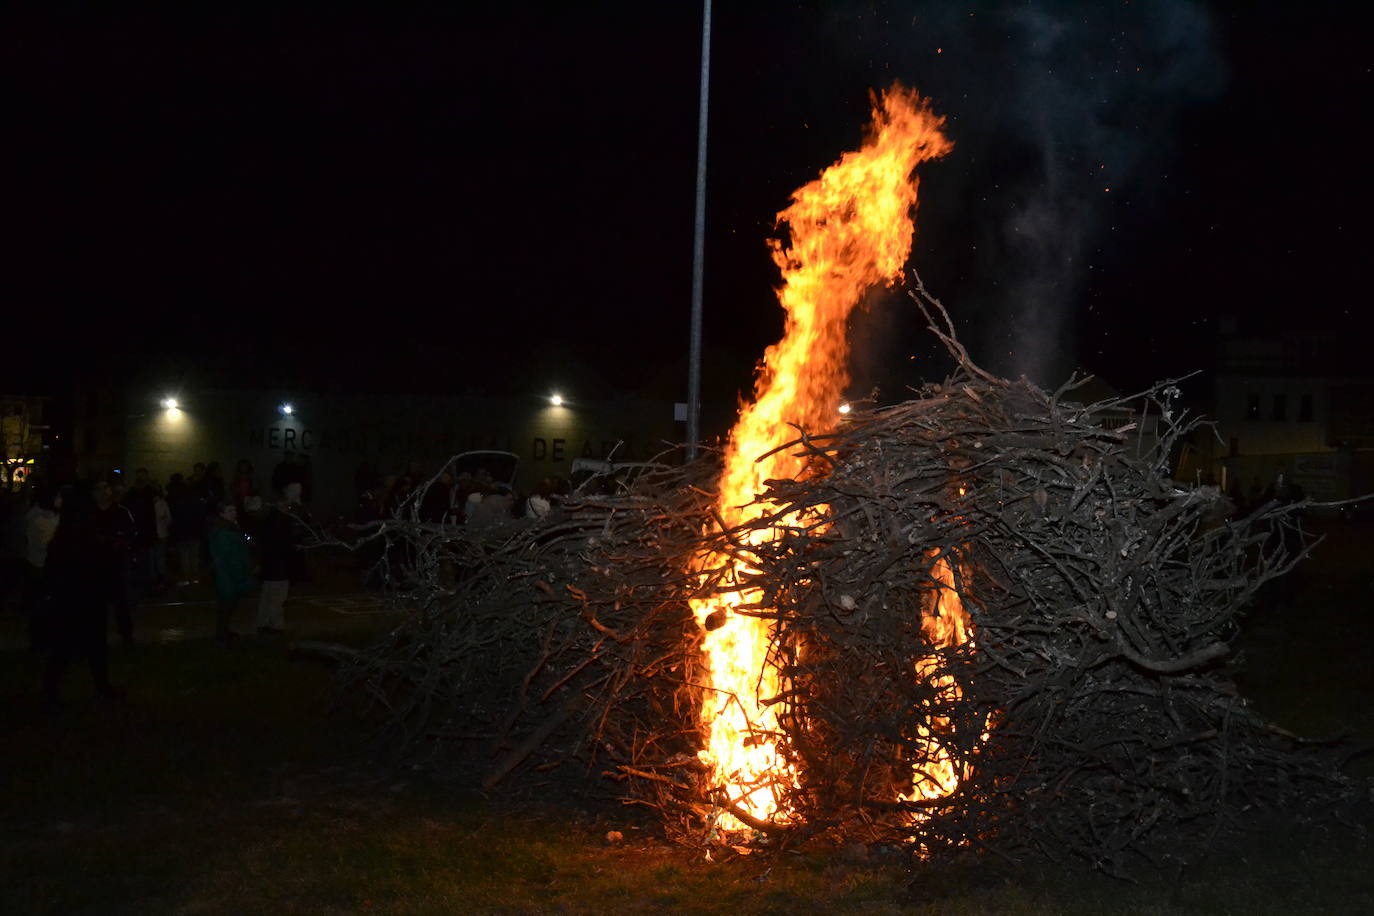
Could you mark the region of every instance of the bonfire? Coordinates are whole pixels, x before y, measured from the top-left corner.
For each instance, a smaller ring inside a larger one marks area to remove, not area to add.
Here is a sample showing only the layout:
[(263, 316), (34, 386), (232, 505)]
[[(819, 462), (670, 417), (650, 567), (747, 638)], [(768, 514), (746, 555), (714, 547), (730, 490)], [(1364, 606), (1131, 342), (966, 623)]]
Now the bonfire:
[[(1081, 403), (1077, 378), (1052, 391), (990, 375), (968, 357), (943, 306), (913, 277), (907, 291), (951, 356), (954, 372), (897, 405), (840, 411), (847, 381), (846, 319), (872, 286), (900, 282), (913, 243), (918, 164), (950, 150), (938, 119), (914, 93), (897, 86), (877, 97), (866, 142), (800, 190), (780, 217), (790, 241), (774, 243), (786, 335), (765, 354), (753, 396), (726, 442), (701, 460), (645, 474), (621, 494), (574, 495), (547, 516), (480, 539), (403, 514), (373, 533), (391, 547), (383, 561), (402, 620), (378, 646), (353, 658), (348, 671), (387, 711), (389, 746), (438, 754), (471, 753), (474, 742), (492, 752), (485, 789), (511, 784), (513, 773), (575, 765), (631, 803), (654, 809), (668, 834), (687, 843), (782, 846), (811, 840), (886, 844), (932, 860), (953, 855), (1070, 856), (1115, 871), (1137, 857), (1184, 856), (1257, 805), (1296, 811), (1349, 793), (1332, 755), (1258, 719), (1235, 690), (1228, 664), (1240, 614), (1266, 582), (1290, 570), (1306, 549), (1294, 505), (1271, 505), (1239, 519), (1217, 488), (1176, 484), (1169, 476), (1171, 453), (1203, 423), (1177, 407), (1173, 381), (1116, 401)], [(1144, 406), (1159, 427), (1148, 449), (1135, 427), (1105, 421)]]

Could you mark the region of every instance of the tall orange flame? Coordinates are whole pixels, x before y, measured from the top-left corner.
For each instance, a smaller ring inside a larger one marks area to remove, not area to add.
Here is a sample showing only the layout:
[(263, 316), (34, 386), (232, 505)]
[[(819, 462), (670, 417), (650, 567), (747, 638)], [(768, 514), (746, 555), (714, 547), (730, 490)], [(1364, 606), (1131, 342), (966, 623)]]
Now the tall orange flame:
[[(848, 376), (847, 319), (869, 287), (898, 280), (911, 250), (918, 183), (912, 172), (920, 162), (943, 155), (952, 147), (940, 131), (942, 122), (914, 92), (896, 84), (873, 101), (873, 118), (861, 149), (847, 153), (793, 195), (792, 202), (777, 218), (789, 226), (790, 243), (770, 242), (783, 278), (777, 296), (786, 313), (784, 337), (766, 351), (751, 404), (744, 406), (728, 440), (718, 499), (719, 514), (731, 528), (761, 514), (760, 507), (747, 508), (769, 478), (797, 477), (806, 470), (800, 460), (784, 450), (759, 459), (792, 436), (788, 423), (817, 431), (832, 426)], [(761, 599), (757, 590), (742, 589), (692, 601), (697, 620), (705, 631), (703, 646), (711, 675), (701, 714), (707, 742), (700, 757), (710, 766), (715, 787), (723, 789), (728, 803), (754, 818), (785, 820), (774, 781), (796, 782), (779, 754), (777, 708), (763, 702), (783, 691), (778, 671), (769, 662), (770, 622), (734, 612)], [(744, 573), (739, 560), (713, 555), (696, 558), (697, 571), (725, 567)], [(729, 828), (741, 825), (728, 815), (721, 822)]]

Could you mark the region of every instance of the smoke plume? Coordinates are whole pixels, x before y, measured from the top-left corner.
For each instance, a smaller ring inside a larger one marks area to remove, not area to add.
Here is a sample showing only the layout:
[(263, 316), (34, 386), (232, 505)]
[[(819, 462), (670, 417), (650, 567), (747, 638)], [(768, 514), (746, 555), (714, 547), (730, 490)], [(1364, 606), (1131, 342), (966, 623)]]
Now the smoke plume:
[(1046, 384), (1057, 382), (1080, 361), (1075, 343), (1091, 325), (1094, 310), (1111, 307), (1092, 293), (1104, 283), (1103, 270), (1130, 248), (1129, 228), (1146, 218), (1176, 159), (1178, 115), (1188, 106), (1216, 98), (1225, 84), (1225, 68), (1208, 11), (1195, 0), (1143, 3), (999, 2), (958, 6), (939, 2), (862, 4), (836, 9), (826, 26), (827, 38), (851, 62), (855, 77), (901, 79), (932, 98), (957, 146), (945, 163), (929, 169), (923, 187), (915, 260), (967, 329), (975, 357), (997, 371)]

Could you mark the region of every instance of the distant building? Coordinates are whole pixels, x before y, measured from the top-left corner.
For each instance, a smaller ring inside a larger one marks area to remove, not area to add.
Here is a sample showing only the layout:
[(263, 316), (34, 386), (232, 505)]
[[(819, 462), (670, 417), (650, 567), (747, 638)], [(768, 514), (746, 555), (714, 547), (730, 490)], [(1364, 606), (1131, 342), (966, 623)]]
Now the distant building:
[(47, 398), (22, 395), (0, 395), (0, 487), (17, 489), (42, 466), (45, 450), (45, 434), (48, 429), (44, 415)]
[[(147, 468), (154, 480), (165, 483), (173, 472), (189, 474), (195, 462), (219, 461), (226, 478), (231, 478), (239, 459), (251, 461), (260, 491), (267, 492), (274, 469), (289, 455), (310, 465), (313, 510), (320, 516), (343, 516), (354, 508), (360, 469), (384, 475), (404, 472), (414, 463), (426, 474), (436, 473), (449, 458), (472, 450), (510, 451), (519, 458), (515, 485), (526, 492), (546, 476), (570, 478), (573, 460), (581, 458), (645, 461), (672, 449), (685, 435), (671, 402), (626, 397), (592, 402), (581, 401), (573, 393), (519, 398), (370, 395), (320, 395), (258, 391), (206, 390), (131, 394), (122, 413), (120, 459), (109, 468), (86, 467), (86, 473)], [(721, 424), (709, 422), (718, 411), (707, 410), (703, 426), (709, 430)]]
[(1249, 497), (1276, 487), (1280, 479), (1299, 485), (1308, 497), (1319, 500), (1334, 500), (1374, 490), (1374, 362), (1365, 351), (1368, 345), (1356, 336), (1294, 332), (1283, 337), (1244, 335), (1231, 323), (1224, 325), (1215, 388), (1215, 414), (1222, 443), (1215, 458), (1216, 472), (1234, 496)]

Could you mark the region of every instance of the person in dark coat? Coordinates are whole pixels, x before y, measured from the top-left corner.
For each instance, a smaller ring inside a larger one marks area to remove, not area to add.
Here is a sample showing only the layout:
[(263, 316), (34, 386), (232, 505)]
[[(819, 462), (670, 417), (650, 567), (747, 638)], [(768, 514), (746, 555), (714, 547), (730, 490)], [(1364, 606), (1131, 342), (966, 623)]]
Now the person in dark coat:
[(177, 557), (181, 584), (186, 585), (199, 581), (200, 553), (206, 518), (205, 506), (182, 475), (178, 472), (170, 478), (167, 490), (167, 501), (171, 516), (170, 538)]
[(26, 539), (22, 588), (22, 606), (27, 619), (30, 647), (36, 650), (46, 649), (48, 632), (48, 593), (46, 566), (47, 551), (60, 521), (56, 505), (57, 491), (44, 485), (35, 492), (33, 502), (25, 516)]
[(301, 483), (291, 482), (286, 485), (281, 500), (266, 513), (261, 522), (258, 541), (263, 581), (257, 617), (257, 630), (259, 634), (276, 635), (284, 632), (284, 604), (289, 592), (290, 581), (297, 572), (299, 557), (299, 540), (296, 530), (297, 523), (292, 514), (299, 509), (301, 502)]
[(422, 522), (433, 523), (443, 523), (447, 521), (451, 510), (453, 476), (448, 470), (444, 470), (438, 477), (429, 483), (419, 509), (419, 517)]
[(216, 512), (219, 505), (228, 494), (228, 490), (220, 464), (216, 461), (212, 461), (205, 468), (205, 488), (208, 512)]
[(95, 505), (93, 520), (98, 537), (97, 548), (90, 559), (98, 571), (103, 591), (103, 607), (112, 606), (117, 629), (124, 646), (132, 646), (133, 632), (130, 595), (131, 561), (136, 534), (136, 527), (132, 516), (126, 508), (116, 501), (111, 484), (101, 481), (92, 488)]
[(308, 493), (310, 472), (307, 456), (292, 452), (285, 452), (282, 460), (273, 470), (271, 481), (272, 489), (278, 493), (283, 493), (289, 484), (295, 483), (301, 486), (301, 502), (305, 500)]
[(54, 502), (59, 512), (59, 526), (48, 548), (45, 567), (49, 584), (49, 654), (44, 676), (44, 700), (49, 709), (60, 708), (60, 686), (65, 670), (73, 658), (80, 656), (87, 660), (97, 692), (105, 698), (119, 698), (123, 693), (109, 681), (105, 607), (107, 591), (107, 569), (103, 561), (104, 537), (96, 518), (96, 507), (88, 496), (71, 486), (62, 488)]
[(134, 525), (132, 548), (133, 565), (139, 587), (143, 589), (153, 587), (155, 565), (154, 552), (158, 542), (155, 506), (157, 495), (147, 468), (137, 468), (133, 484), (125, 493), (121, 502), (132, 518)]

